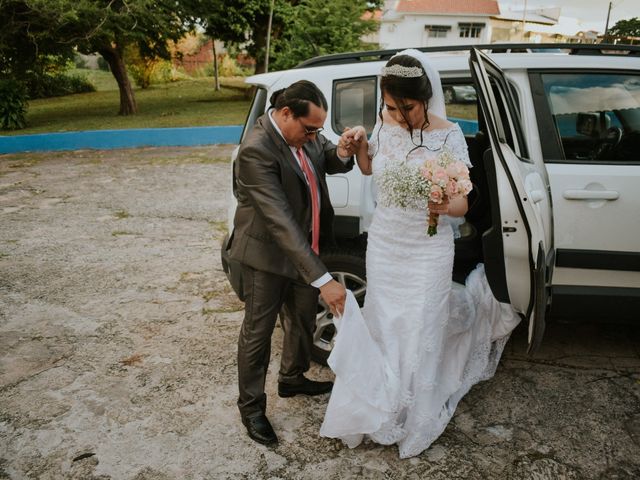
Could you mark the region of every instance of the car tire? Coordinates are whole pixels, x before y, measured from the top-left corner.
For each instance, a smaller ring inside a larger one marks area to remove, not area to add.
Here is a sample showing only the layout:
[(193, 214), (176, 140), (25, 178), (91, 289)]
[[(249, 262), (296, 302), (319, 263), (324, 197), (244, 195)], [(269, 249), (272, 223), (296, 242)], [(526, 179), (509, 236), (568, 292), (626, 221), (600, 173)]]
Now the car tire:
[[(338, 249), (321, 254), (322, 261), (335, 279), (353, 292), (356, 299), (361, 307), (364, 303), (366, 291), (366, 273), (365, 252)], [(327, 365), (327, 361), (335, 340), (336, 330), (333, 320), (333, 316), (320, 297), (311, 353), (312, 360), (323, 365)]]

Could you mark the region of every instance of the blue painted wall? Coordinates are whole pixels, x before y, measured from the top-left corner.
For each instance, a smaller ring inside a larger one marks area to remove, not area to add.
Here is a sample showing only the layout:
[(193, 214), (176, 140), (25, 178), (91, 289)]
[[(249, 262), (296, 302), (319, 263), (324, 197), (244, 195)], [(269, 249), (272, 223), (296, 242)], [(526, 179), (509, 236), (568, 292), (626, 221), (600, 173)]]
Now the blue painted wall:
[[(150, 146), (191, 146), (217, 144), (238, 144), (242, 131), (242, 125), (228, 126), (136, 129), (120, 130), (104, 130), (7, 136), (0, 136), (0, 154), (26, 152), (89, 149), (109, 149), (130, 148)], [(458, 123), (465, 135), (474, 135), (478, 129), (477, 121), (473, 121), (455, 118), (448, 119)]]
[(449, 120), (459, 124), (464, 135), (475, 135), (478, 131), (478, 122), (475, 120), (468, 120), (450, 117), (448, 117)]
[(238, 143), (242, 130), (242, 126), (214, 126), (210, 127), (160, 128), (119, 130), (105, 130), (72, 132), (9, 136), (0, 136), (0, 154), (33, 151), (73, 150), (82, 149), (108, 149), (129, 148), (149, 146), (193, 146), (225, 143), (229, 144)]

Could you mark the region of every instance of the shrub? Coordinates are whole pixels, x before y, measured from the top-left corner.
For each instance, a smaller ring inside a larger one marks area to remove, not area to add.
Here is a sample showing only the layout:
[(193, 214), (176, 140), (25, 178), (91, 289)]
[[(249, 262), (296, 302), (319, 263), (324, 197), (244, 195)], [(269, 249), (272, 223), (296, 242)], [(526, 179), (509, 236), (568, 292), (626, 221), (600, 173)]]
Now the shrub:
[(228, 55), (224, 55), (221, 62), (219, 64), (219, 72), (220, 76), (224, 77), (237, 76), (242, 75), (242, 70), (238, 66), (235, 60)]
[(131, 46), (125, 50), (125, 57), (128, 71), (137, 86), (144, 89), (155, 83), (165, 83), (178, 80), (180, 77), (174, 69), (172, 63), (159, 57), (147, 57), (142, 55), (137, 46)]
[(0, 80), (0, 128), (3, 130), (15, 130), (25, 128), (26, 124), (27, 98), (24, 86), (15, 80)]
[(139, 88), (146, 89), (151, 85), (153, 73), (155, 65), (155, 60), (151, 59), (147, 60), (140, 57), (132, 58), (127, 59), (127, 69), (129, 74), (133, 79), (135, 83)]
[(178, 72), (174, 68), (171, 61), (165, 60), (161, 60), (154, 67), (151, 79), (153, 83), (159, 82), (164, 83), (172, 82), (178, 80)]
[(88, 68), (88, 64), (85, 58), (79, 54), (77, 53), (76, 53), (73, 58), (73, 62), (76, 68)]
[(101, 56), (99, 56), (97, 60), (97, 64), (99, 69), (103, 71), (110, 71), (110, 68), (108, 62)]
[[(247, 72), (231, 57), (226, 54), (218, 57), (218, 64), (219, 76), (223, 77), (247, 76)], [(193, 76), (197, 77), (204, 76), (214, 76), (214, 66), (212, 61), (194, 72)]]
[(86, 76), (76, 75), (71, 75), (64, 73), (56, 73), (52, 74), (48, 73), (37, 74), (34, 72), (26, 77), (26, 82), (28, 91), (30, 98), (45, 98), (78, 93), (92, 92), (96, 90), (95, 86), (88, 80)]

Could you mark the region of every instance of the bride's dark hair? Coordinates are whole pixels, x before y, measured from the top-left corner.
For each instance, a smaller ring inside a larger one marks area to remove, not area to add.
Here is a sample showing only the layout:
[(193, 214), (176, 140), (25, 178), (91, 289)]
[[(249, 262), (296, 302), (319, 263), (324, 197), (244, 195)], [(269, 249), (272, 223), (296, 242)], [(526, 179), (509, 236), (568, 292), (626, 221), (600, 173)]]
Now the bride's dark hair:
[[(397, 105), (402, 105), (405, 99), (409, 99), (416, 100), (422, 103), (424, 110), (424, 122), (420, 129), (420, 144), (414, 144), (417, 148), (423, 146), (423, 130), (427, 128), (430, 124), (428, 118), (428, 104), (433, 95), (432, 85), (420, 61), (409, 55), (397, 55), (390, 59), (385, 66), (390, 67), (394, 65), (399, 65), (405, 67), (417, 67), (422, 71), (422, 75), (417, 77), (404, 77), (393, 75), (384, 75), (381, 77), (380, 84), (382, 95), (378, 114), (382, 125), (384, 121), (382, 113), (384, 106), (384, 94), (391, 96)], [(402, 108), (400, 112), (408, 126), (413, 143), (413, 128)]]

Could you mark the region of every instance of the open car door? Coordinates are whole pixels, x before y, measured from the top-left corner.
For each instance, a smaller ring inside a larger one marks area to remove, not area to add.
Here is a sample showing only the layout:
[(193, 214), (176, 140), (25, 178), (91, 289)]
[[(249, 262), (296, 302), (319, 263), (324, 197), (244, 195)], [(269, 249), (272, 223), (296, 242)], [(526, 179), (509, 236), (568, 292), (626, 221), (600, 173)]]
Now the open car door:
[(490, 142), (490, 148), (484, 153), (484, 163), (488, 180), (492, 219), (492, 226), (483, 235), (483, 247), (487, 277), (494, 296), (500, 301), (509, 303), (529, 320), (528, 352), (532, 353), (540, 346), (545, 326), (545, 313), (550, 300), (550, 283), (554, 259), (551, 200), (548, 177), (541, 158), (536, 164), (529, 156), (526, 139), (521, 126), (519, 108), (513, 97), (512, 90), (501, 69), (486, 55), (473, 48), (470, 53), (470, 68), (476, 87)]

